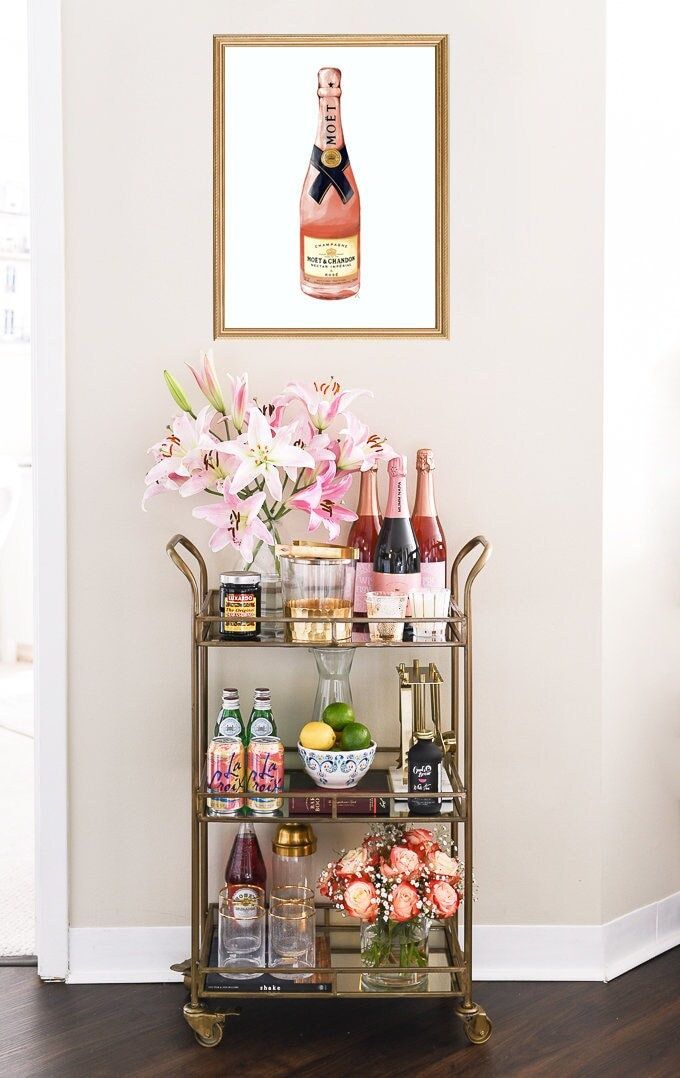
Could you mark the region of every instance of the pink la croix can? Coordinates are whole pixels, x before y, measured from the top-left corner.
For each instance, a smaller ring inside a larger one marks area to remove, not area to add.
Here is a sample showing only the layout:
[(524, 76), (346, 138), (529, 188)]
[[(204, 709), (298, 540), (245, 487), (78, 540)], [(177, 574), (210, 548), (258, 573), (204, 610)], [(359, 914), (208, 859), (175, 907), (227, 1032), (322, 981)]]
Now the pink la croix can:
[(234, 736), (219, 736), (211, 740), (207, 754), (207, 784), (209, 792), (230, 794), (231, 796), (211, 797), (207, 798), (207, 810), (209, 815), (229, 815), (243, 808), (245, 801), (245, 751), (241, 740)]
[(253, 813), (271, 813), (282, 808), (283, 798), (258, 798), (251, 795), (258, 793), (275, 793), (284, 790), (284, 744), (277, 736), (264, 736), (255, 738), (248, 744), (246, 769), (247, 785), (247, 806)]

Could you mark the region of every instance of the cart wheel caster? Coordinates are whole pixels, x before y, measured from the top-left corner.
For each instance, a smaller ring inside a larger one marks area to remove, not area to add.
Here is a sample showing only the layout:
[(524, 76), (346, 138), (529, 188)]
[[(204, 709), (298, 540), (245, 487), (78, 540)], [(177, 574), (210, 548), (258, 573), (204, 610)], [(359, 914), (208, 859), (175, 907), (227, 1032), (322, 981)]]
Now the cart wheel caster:
[(464, 1027), (465, 1033), (469, 1041), (474, 1044), (485, 1044), (489, 1039), (492, 1032), (492, 1023), (484, 1011), (480, 1010), (472, 1017), (464, 1022)]
[(224, 1023), (227, 1017), (237, 1014), (237, 1011), (215, 1013), (208, 1011), (203, 1005), (187, 1003), (183, 1009), (185, 1019), (194, 1033), (195, 1039), (199, 1045), (210, 1048), (218, 1046), (222, 1040)]
[(210, 1048), (217, 1047), (221, 1042), (223, 1034), (223, 1026), (219, 1023), (215, 1023), (212, 1027), (211, 1031), (207, 1036), (195, 1031), (195, 1038), (198, 1044), (204, 1047)]

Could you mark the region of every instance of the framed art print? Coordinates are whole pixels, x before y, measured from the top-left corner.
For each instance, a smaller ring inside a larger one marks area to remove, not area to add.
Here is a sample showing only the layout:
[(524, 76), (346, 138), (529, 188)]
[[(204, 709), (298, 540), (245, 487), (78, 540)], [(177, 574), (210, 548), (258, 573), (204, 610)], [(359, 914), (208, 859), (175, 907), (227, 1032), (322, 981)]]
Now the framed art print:
[(448, 41), (446, 35), (350, 36), (215, 36), (214, 40), (214, 336), (377, 336), (448, 337)]

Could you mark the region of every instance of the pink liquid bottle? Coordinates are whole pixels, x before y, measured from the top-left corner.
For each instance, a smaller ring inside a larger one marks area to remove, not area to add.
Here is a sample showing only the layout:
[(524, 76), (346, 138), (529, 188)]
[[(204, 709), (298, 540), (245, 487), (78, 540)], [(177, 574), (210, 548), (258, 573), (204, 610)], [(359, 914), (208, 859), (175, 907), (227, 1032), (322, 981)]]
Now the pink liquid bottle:
[[(388, 463), (389, 489), (387, 507), (376, 546), (373, 567), (373, 590), (377, 592), (406, 594), (421, 586), (421, 569), (419, 549), (409, 514), (406, 479), (407, 463), (405, 456), (395, 456)], [(404, 640), (409, 641), (413, 639), (413, 626), (406, 621), (404, 631)]]
[(373, 561), (382, 523), (377, 486), (377, 464), (372, 469), (361, 472), (359, 497), (357, 507), (357, 519), (353, 522), (349, 532), (347, 545), (359, 549), (359, 558), (356, 567), (354, 598), (354, 613), (362, 617), (366, 616), (366, 594), (373, 587)]
[(340, 113), (341, 73), (338, 68), (322, 68), (318, 73), (319, 116), (316, 137), (302, 191), (300, 205), (300, 282), (303, 293), (318, 299), (340, 299), (357, 295), (360, 283), (360, 203), (358, 190), (345, 144)]
[(447, 587), (446, 572), (447, 548), (444, 533), (437, 512), (435, 501), (433, 473), (435, 466), (434, 455), (430, 449), (417, 449), (417, 482), (415, 502), (412, 523), (420, 554), (422, 587), (428, 589), (443, 589)]
[(249, 907), (257, 901), (257, 892), (254, 888), (259, 887), (266, 892), (266, 868), (253, 823), (245, 820), (239, 827), (225, 869), (225, 882), (230, 888), (230, 894), (234, 901)]

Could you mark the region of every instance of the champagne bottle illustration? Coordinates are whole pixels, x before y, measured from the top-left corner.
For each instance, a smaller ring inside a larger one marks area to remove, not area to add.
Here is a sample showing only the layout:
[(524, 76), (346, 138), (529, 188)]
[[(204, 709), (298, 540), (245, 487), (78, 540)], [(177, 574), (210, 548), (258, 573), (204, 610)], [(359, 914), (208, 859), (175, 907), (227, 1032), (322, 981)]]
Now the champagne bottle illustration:
[(360, 205), (359, 194), (344, 139), (340, 110), (341, 72), (336, 68), (321, 68), (318, 73), (318, 89), (319, 109), (317, 133), (302, 191), (300, 205), (300, 280), (302, 291), (312, 297), (322, 299), (341, 299), (358, 294), (360, 281)]

